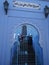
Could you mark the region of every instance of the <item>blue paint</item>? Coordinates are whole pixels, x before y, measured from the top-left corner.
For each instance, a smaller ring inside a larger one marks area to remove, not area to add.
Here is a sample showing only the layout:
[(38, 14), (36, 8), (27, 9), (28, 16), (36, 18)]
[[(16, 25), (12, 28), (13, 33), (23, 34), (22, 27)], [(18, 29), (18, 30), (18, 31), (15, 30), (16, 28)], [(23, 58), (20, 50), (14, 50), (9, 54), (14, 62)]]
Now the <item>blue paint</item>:
[[(49, 15), (47, 19), (45, 18), (44, 13), (44, 9), (45, 5), (49, 6), (49, 2), (43, 1), (39, 1), (35, 0), (37, 1), (31, 0), (26, 0), (29, 2), (33, 2), (37, 3), (41, 5), (41, 9), (39, 10), (31, 9), (23, 8), (19, 8), (13, 7), (12, 2), (14, 0), (9, 1), (11, 0), (8, 0), (9, 4), (9, 8), (8, 13), (9, 14), (5, 15), (4, 7), (3, 6), (3, 2), (6, 0), (0, 0), (0, 65), (9, 65), (10, 63), (10, 56), (11, 48), (14, 42), (15, 42), (15, 38), (14, 40), (13, 36), (18, 26), (24, 23), (28, 23), (31, 24), (37, 28), (39, 32), (39, 42), (37, 42), (38, 38), (38, 34), (37, 37), (33, 40), (37, 40), (35, 42), (36, 44), (36, 42), (40, 44), (40, 45), (43, 49), (43, 61), (44, 65), (49, 65)], [(37, 44), (37, 50), (39, 48)], [(20, 0), (23, 1), (27, 1), (25, 0)], [(40, 50), (42, 50), (41, 48)]]
[[(43, 65), (43, 50), (39, 43), (39, 33), (37, 29), (32, 25), (28, 24), (24, 24), (27, 26), (27, 36), (30, 35), (32, 35), (33, 40), (32, 38), (32, 40), (33, 44), (32, 42), (32, 46), (34, 49), (35, 53), (36, 65)], [(14, 43), (11, 50), (12, 50), (12, 54), (11, 54), (13, 58), (15, 52), (17, 54), (19, 51), (19, 49), (17, 53), (17, 51), (16, 47), (17, 49), (17, 45), (15, 45), (19, 43), (18, 38), (18, 34), (21, 35), (22, 31), (22, 25), (25, 25), (23, 24), (21, 25), (17, 28), (15, 34), (16, 32), (16, 40), (15, 38), (16, 42), (17, 43)], [(26, 52), (25, 52), (26, 54), (28, 53)], [(31, 50), (30, 49), (30, 51), (31, 51)], [(24, 52), (23, 53), (24, 55)], [(15, 57), (16, 57), (16, 56), (15, 55)], [(11, 59), (12, 61), (12, 58)], [(11, 61), (11, 63), (12, 63), (12, 62)], [(16, 64), (17, 64), (17, 63), (16, 62)]]

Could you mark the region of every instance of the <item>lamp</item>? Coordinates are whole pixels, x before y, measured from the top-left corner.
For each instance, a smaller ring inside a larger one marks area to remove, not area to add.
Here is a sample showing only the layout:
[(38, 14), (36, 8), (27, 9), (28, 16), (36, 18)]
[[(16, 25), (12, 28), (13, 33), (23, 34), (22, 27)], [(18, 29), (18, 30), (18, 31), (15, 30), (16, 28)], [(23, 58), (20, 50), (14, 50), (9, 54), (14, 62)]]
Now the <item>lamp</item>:
[(8, 8), (9, 4), (7, 0), (5, 0), (4, 4), (3, 2), (4, 6), (5, 13), (7, 16)]
[(45, 16), (47, 19), (49, 12), (49, 7), (46, 5), (44, 9)]

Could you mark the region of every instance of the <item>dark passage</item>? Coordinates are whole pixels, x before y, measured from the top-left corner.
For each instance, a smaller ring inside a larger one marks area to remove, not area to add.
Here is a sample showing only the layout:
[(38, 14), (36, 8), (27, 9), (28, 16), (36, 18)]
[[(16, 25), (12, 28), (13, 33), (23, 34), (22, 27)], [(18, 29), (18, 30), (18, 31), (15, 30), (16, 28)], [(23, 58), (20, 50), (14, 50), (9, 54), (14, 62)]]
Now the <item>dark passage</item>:
[(35, 65), (35, 52), (32, 45), (33, 41), (32, 43), (32, 36), (24, 36), (19, 39), (21, 39), (20, 44), (20, 50), (18, 56), (18, 65)]
[[(27, 36), (27, 28), (24, 24), (24, 26), (22, 26), (22, 31), (21, 35), (18, 36), (19, 45), (17, 45), (14, 49), (14, 53), (12, 59), (12, 65), (35, 65), (35, 50), (33, 48), (32, 36), (30, 35)], [(17, 42), (17, 44), (18, 44), (18, 43)]]
[[(34, 45), (34, 47), (33, 47), (33, 39), (34, 39), (34, 35), (30, 35), (28, 34), (28, 31), (29, 30), (28, 27), (26, 25), (24, 25), (22, 27), (21, 33), (18, 35), (18, 37), (17, 37), (17, 41), (15, 41), (13, 46), (11, 50), (13, 51), (11, 52), (11, 61), (10, 61), (10, 65), (45, 65), (43, 64), (43, 51), (42, 48), (40, 46), (38, 41), (36, 45)], [(37, 41), (38, 40), (38, 38), (35, 38), (35, 40), (34, 41)], [(36, 47), (36, 49), (34, 47)], [(31, 30), (30, 33), (31, 33)], [(37, 40), (36, 40), (37, 39)], [(35, 52), (36, 51), (36, 52)], [(35, 56), (36, 55), (36, 56)]]
[(18, 55), (18, 65), (35, 65), (35, 52), (32, 45), (33, 44), (32, 40), (32, 36), (27, 36), (27, 26), (23, 25), (22, 28), (22, 34), (18, 37), (20, 45), (20, 49)]

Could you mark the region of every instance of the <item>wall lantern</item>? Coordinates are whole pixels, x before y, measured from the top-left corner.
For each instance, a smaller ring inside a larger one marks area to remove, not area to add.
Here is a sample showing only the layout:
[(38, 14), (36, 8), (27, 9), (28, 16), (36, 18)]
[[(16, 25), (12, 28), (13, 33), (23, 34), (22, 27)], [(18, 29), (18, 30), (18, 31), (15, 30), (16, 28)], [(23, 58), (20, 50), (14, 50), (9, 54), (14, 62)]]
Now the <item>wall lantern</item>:
[(46, 5), (44, 9), (45, 16), (47, 19), (49, 12), (49, 7)]
[(4, 4), (3, 2), (4, 6), (5, 13), (7, 16), (8, 8), (9, 4), (7, 0), (5, 0)]

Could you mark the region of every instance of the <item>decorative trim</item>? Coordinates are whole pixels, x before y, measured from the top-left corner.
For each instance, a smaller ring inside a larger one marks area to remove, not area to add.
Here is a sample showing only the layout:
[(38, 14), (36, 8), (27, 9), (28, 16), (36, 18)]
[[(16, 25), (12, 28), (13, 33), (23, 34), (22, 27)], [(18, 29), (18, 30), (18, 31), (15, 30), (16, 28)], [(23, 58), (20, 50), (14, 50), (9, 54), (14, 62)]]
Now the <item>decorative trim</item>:
[(13, 6), (16, 7), (28, 8), (39, 9), (40, 9), (40, 4), (33, 3), (25, 2), (17, 1), (13, 1)]

